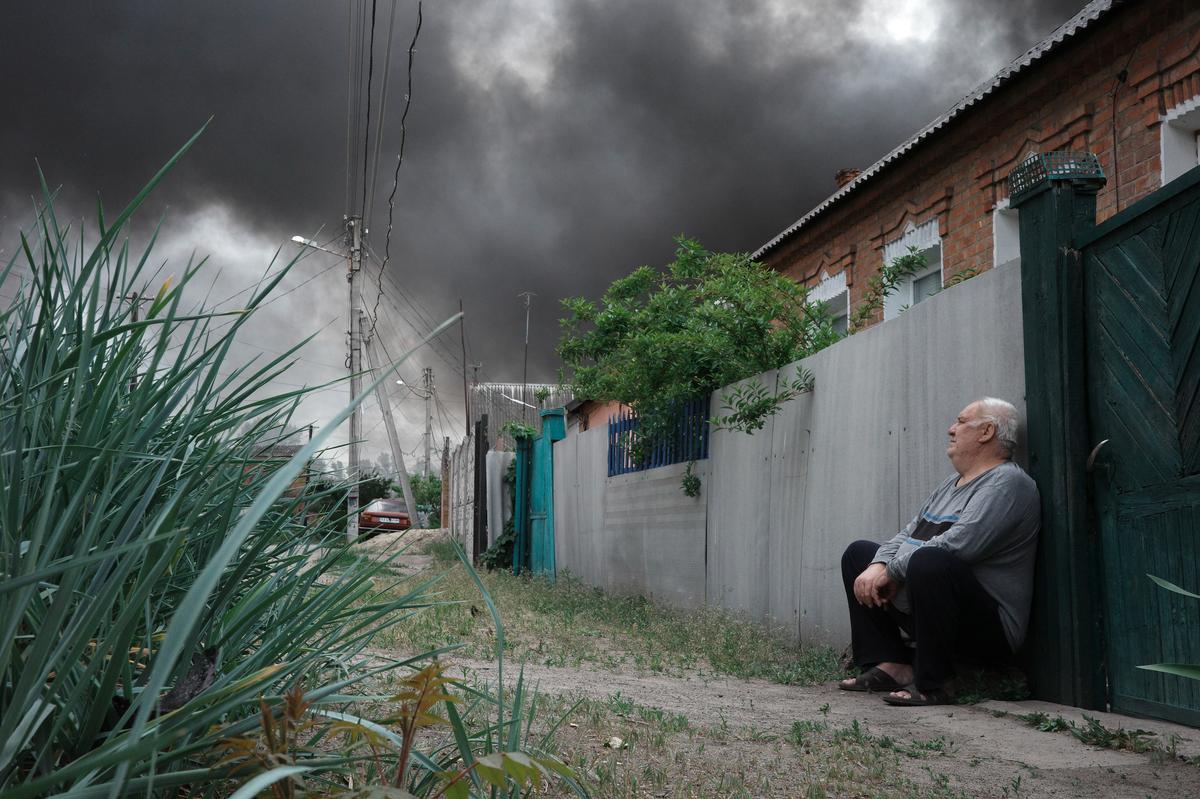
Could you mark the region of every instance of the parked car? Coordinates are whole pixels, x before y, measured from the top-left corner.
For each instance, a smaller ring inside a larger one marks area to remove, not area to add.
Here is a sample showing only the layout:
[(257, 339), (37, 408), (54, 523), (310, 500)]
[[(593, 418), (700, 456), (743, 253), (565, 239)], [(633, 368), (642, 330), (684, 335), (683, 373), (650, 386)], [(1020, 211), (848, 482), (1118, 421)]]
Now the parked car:
[(410, 528), (412, 524), (411, 518), (402, 499), (376, 499), (363, 508), (359, 514), (359, 529), (380, 532), (402, 531)]

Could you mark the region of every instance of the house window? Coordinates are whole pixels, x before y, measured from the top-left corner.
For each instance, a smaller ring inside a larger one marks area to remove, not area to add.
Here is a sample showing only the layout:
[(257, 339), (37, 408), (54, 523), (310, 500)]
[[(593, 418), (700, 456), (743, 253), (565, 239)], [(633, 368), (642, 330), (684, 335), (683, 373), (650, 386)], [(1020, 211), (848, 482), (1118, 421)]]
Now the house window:
[(1162, 186), (1200, 164), (1200, 95), (1187, 101), (1169, 110), (1163, 118), (1161, 129), (1161, 180)]
[(831, 277), (823, 273), (820, 282), (815, 286), (809, 289), (808, 298), (810, 303), (820, 302), (824, 304), (831, 319), (834, 330), (840, 333), (846, 333), (848, 329), (849, 305), (849, 296), (846, 284), (846, 274), (844, 270)]
[(889, 320), (899, 315), (903, 310), (924, 300), (941, 290), (943, 286), (941, 238), (939, 232), (938, 220), (934, 219), (919, 226), (909, 223), (901, 237), (885, 244), (883, 250), (884, 263), (889, 263), (906, 254), (913, 248), (925, 257), (926, 265), (921, 271), (903, 280), (894, 292), (884, 299), (884, 319)]
[(1006, 198), (997, 203), (992, 215), (993, 231), (993, 255), (992, 266), (997, 267), (1017, 262), (1020, 258), (1019, 225), (1019, 212), (1009, 207), (1009, 200)]

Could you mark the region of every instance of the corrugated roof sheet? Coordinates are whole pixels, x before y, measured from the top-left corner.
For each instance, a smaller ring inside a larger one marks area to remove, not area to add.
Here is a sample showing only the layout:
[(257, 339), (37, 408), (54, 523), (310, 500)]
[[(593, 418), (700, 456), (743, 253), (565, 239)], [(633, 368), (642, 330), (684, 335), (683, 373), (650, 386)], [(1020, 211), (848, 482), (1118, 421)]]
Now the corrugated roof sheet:
[(1120, 5), (1122, 0), (1093, 0), (1072, 18), (1060, 26), (1048, 37), (1016, 59), (992, 78), (979, 86), (946, 112), (925, 126), (914, 135), (882, 158), (782, 232), (754, 252), (752, 257), (757, 259), (793, 234), (814, 218), (941, 128), (1021, 73), (1034, 63), (1055, 50), (1068, 39), (1072, 38), (1105, 15), (1116, 5)]

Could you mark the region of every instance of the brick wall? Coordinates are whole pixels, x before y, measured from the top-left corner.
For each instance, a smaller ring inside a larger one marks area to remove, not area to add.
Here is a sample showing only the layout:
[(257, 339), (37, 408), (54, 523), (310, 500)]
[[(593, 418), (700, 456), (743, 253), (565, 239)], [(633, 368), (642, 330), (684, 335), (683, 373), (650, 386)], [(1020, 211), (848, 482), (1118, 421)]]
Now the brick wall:
[(1098, 198), (1098, 216), (1101, 221), (1160, 187), (1160, 130), (1163, 113), (1200, 94), (1200, 5), (1193, 0), (1146, 0), (1118, 8), (971, 108), (865, 182), (762, 256), (763, 262), (801, 282), (814, 286), (821, 275), (846, 271), (852, 309), (859, 306), (869, 278), (882, 267), (882, 245), (901, 236), (908, 222), (918, 226), (936, 217), (942, 238), (943, 277), (947, 280), (963, 270), (984, 271), (992, 266), (992, 211), (1007, 196), (1006, 177), (1029, 153), (1071, 149), (1097, 153), (1109, 182)]

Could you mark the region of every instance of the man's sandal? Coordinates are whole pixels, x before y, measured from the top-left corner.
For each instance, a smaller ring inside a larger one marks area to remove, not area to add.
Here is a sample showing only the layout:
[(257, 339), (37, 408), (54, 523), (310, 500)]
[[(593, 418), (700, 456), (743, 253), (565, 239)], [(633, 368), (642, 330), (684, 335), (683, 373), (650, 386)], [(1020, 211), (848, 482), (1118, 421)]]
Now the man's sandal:
[(885, 703), (896, 706), (919, 706), (950, 705), (955, 704), (954, 696), (951, 692), (943, 688), (920, 691), (914, 685), (897, 688), (892, 691), (904, 690), (909, 693), (909, 697), (901, 697), (885, 694), (882, 698)]
[(838, 685), (841, 690), (858, 692), (883, 693), (905, 689), (905, 687), (884, 671), (877, 667), (873, 667), (849, 683), (839, 681)]

